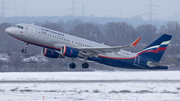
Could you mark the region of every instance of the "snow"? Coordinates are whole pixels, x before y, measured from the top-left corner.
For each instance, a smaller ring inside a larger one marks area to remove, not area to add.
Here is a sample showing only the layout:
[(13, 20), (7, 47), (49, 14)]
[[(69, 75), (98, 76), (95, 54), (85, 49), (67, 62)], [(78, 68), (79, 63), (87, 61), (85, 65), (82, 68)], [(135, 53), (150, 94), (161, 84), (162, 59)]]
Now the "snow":
[[(45, 57), (39, 54), (36, 55), (32, 56), (31, 56), (27, 58), (22, 59), (22, 62), (48, 62), (48, 59)], [(7, 62), (11, 61), (10, 60), (10, 59), (7, 53), (0, 53), (0, 61)]]
[[(108, 101), (121, 101), (119, 100), (126, 101), (180, 101), (180, 71), (133, 71), (135, 72), (130, 71), (126, 72), (118, 71), (116, 72), (65, 72), (43, 73), (0, 73), (0, 77), (1, 81), (10, 80), (100, 80), (145, 80), (141, 82), (111, 82), (91, 82), (85, 83), (87, 82), (77, 83), (72, 82), (66, 83), (0, 83), (0, 101), (31, 101), (35, 100), (38, 101), (42, 101), (44, 95), (44, 100), (51, 101)], [(146, 80), (157, 80), (157, 82), (146, 82)], [(168, 82), (161, 82), (161, 80), (166, 81)], [(167, 80), (175, 80), (172, 82)]]
[[(1, 84), (1, 88), (7, 88), (3, 90), (5, 91), (0, 92), (0, 100), (8, 100), (15, 99), (20, 100), (18, 99), (27, 100), (41, 100), (43, 95), (44, 96), (46, 100), (51, 100), (58, 99), (71, 101), (72, 99), (74, 100), (83, 99), (91, 101), (93, 100), (97, 101), (102, 100), (128, 100), (132, 101), (138, 99), (139, 101), (164, 100), (168, 101), (175, 100), (179, 101), (178, 100), (180, 97), (179, 92), (180, 94), (180, 92), (175, 88), (180, 86), (180, 85), (175, 83), (159, 84), (153, 83), (155, 84), (145, 83), (146, 84), (138, 83), (121, 83), (123, 84), (115, 83), (107, 83), (109, 84), (102, 83), (104, 84), (98, 83), (82, 83), (84, 84), (70, 83), (66, 84), (66, 83), (57, 83), (53, 84), (20, 84), (22, 85), (16, 84)], [(15, 90), (13, 92), (13, 89), (17, 89)]]
[(10, 57), (5, 53), (0, 53), (0, 61), (8, 62), (10, 60), (8, 58)]
[(12, 72), (6, 73), (1, 73), (0, 76), (0, 80), (180, 80), (180, 71), (117, 71), (115, 72), (54, 72), (50, 73), (38, 72), (28, 72), (16, 73)]
[(22, 59), (22, 62), (48, 62), (47, 58), (43, 56), (38, 54), (39, 55), (31, 56), (28, 58), (26, 58)]

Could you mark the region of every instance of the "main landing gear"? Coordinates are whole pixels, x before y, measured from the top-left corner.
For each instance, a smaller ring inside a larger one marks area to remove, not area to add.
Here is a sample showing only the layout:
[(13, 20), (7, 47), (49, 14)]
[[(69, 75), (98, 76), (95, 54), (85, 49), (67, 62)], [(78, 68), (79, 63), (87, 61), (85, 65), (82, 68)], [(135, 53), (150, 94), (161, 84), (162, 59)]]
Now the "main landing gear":
[(84, 57), (83, 57), (85, 61), (82, 65), (82, 68), (86, 69), (90, 66), (89, 65), (87, 62), (88, 57), (86, 56)]
[(75, 69), (76, 68), (76, 64), (75, 63), (71, 63), (70, 65), (69, 63), (69, 68), (71, 69)]
[(82, 67), (85, 69), (87, 69), (89, 66), (90, 65), (86, 62), (82, 64)]
[[(71, 69), (75, 69), (76, 68), (76, 64), (74, 62), (70, 64), (69, 65), (70, 70)], [(86, 62), (82, 64), (82, 68), (87, 69), (89, 66), (90, 65)]]
[(22, 53), (26, 53), (26, 50), (28, 46), (28, 44), (27, 42), (22, 50)]
[[(74, 62), (74, 59), (72, 59), (73, 61), (70, 65), (69, 63), (69, 68), (71, 69), (75, 69), (76, 68), (76, 64)], [(87, 61), (82, 64), (82, 68), (87, 69), (89, 66), (90, 65), (86, 62), (88, 61), (86, 60)]]

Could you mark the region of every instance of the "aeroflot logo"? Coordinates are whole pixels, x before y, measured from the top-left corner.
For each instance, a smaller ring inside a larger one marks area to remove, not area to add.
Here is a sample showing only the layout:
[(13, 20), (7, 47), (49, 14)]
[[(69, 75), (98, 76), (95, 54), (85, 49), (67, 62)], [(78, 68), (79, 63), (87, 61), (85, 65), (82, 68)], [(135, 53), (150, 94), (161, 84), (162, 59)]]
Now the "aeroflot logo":
[(53, 31), (46, 29), (42, 28), (41, 30), (52, 33), (57, 34), (63, 36), (65, 35), (58, 32)]
[(69, 56), (71, 56), (71, 55), (73, 52), (71, 49), (70, 52)]
[(144, 49), (143, 51), (154, 49), (160, 48), (159, 47), (164, 45), (168, 45), (170, 41), (165, 41), (163, 42), (159, 45), (154, 46)]

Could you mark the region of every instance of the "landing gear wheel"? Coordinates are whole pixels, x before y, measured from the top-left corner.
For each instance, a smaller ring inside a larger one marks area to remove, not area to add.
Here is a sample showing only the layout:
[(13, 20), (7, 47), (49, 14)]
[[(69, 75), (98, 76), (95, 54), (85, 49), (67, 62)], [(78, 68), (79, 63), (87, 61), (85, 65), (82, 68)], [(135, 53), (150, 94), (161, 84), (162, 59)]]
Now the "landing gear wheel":
[(22, 53), (26, 53), (26, 50), (28, 46), (28, 44), (27, 42), (22, 50)]
[(90, 65), (86, 62), (82, 64), (82, 67), (85, 69), (87, 69), (89, 66)]
[(76, 68), (76, 64), (75, 63), (71, 63), (70, 65), (69, 63), (69, 68), (71, 69), (75, 69)]
[(22, 49), (22, 53), (25, 53), (26, 51), (26, 49)]

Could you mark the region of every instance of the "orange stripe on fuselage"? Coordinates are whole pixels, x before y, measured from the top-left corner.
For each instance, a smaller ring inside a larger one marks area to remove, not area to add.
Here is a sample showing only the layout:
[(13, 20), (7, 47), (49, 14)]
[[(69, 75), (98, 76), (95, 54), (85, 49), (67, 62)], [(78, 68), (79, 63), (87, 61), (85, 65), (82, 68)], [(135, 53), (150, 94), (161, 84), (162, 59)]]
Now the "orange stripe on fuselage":
[(133, 57), (127, 58), (115, 57), (110, 57), (106, 56), (98, 55), (98, 57), (108, 58), (115, 59), (132, 59), (138, 56), (139, 55), (137, 55)]
[(47, 49), (44, 50), (46, 50), (44, 56), (48, 55), (47, 54)]
[(143, 53), (150, 52), (159, 53), (157, 52), (166, 50), (167, 47), (159, 47), (158, 49), (154, 50), (149, 50), (138, 53), (136, 56), (127, 58), (116, 57), (112, 57), (106, 56), (98, 55), (98, 57), (108, 58), (115, 59), (132, 59)]
[(64, 46), (64, 50), (65, 50), (63, 54), (64, 57), (66, 53), (66, 46)]

